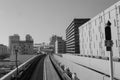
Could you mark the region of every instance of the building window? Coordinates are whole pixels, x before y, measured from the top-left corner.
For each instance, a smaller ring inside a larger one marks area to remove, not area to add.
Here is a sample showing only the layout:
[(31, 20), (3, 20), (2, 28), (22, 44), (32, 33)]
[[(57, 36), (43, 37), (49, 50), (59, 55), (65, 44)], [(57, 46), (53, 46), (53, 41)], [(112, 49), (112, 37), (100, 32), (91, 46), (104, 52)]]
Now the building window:
[(109, 12), (109, 20), (111, 18), (110, 11)]
[(120, 13), (120, 5), (119, 7), (119, 15)]
[(118, 47), (118, 43), (116, 39), (116, 47)]
[(116, 26), (116, 20), (114, 18), (114, 26)]
[(95, 20), (95, 26), (96, 24), (96, 18)]
[(102, 16), (99, 16), (99, 20), (101, 24), (102, 22)]

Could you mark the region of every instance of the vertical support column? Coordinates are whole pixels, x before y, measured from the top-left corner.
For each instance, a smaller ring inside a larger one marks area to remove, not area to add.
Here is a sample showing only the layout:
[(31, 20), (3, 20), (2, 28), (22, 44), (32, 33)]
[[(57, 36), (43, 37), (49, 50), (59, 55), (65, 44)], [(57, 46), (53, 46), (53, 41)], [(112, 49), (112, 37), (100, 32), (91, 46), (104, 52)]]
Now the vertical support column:
[(16, 73), (16, 80), (18, 80), (18, 64), (17, 59), (18, 61), (18, 57), (17, 53), (18, 55), (18, 50), (16, 48), (15, 52), (16, 58), (16, 62), (15, 60), (16, 64), (16, 70), (17, 68)]
[(106, 51), (107, 51), (111, 52), (109, 54), (109, 61), (110, 65), (109, 63), (110, 67), (110, 80), (113, 80), (113, 61), (112, 56), (113, 58), (113, 53), (112, 49), (113, 43), (111, 33), (111, 23), (112, 22), (108, 21), (105, 27), (105, 41)]
[(109, 55), (109, 59), (110, 71), (110, 80), (113, 80), (113, 57), (112, 59), (113, 55), (112, 48)]

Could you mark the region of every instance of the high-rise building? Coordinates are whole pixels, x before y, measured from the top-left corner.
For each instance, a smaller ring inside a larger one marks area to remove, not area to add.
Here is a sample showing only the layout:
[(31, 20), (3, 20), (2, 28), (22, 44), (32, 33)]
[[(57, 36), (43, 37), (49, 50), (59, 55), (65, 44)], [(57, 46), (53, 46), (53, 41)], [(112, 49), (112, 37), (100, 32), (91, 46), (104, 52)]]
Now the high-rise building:
[(52, 35), (52, 37), (50, 39), (50, 43), (49, 44), (53, 46), (54, 46), (55, 42), (57, 38), (57, 36), (56, 35)]
[(84, 18), (82, 19), (74, 19), (68, 27), (67, 26), (66, 33), (66, 52), (69, 53), (78, 53), (79, 54), (80, 53), (79, 46), (79, 28), (78, 30), (79, 26), (80, 26), (85, 23), (89, 20), (91, 19), (87, 18)]
[(9, 46), (11, 54), (15, 54), (15, 50), (18, 49), (19, 54), (33, 54), (33, 40), (31, 36), (30, 35), (26, 35), (26, 40), (22, 40), (24, 41), (20, 40), (20, 39), (19, 35), (15, 35), (17, 34), (14, 35), (9, 37)]
[(17, 48), (19, 44), (20, 38), (18, 34), (14, 34), (13, 36), (9, 36), (9, 45), (10, 53), (12, 53), (12, 55), (15, 51), (14, 52), (15, 48)]
[[(65, 53), (66, 52), (65, 48), (66, 50), (65, 46), (65, 42), (62, 38), (62, 37), (54, 35), (50, 38), (50, 44), (53, 48), (53, 53), (56, 53), (55, 49), (57, 48), (55, 47), (58, 47), (57, 50), (58, 48), (60, 53)], [(63, 50), (60, 46), (64, 47), (64, 48)], [(56, 45), (58, 41), (59, 44), (56, 46)], [(60, 50), (61, 50), (61, 51), (60, 52)]]
[(55, 53), (65, 53), (66, 51), (65, 41), (63, 39), (59, 38), (57, 38), (55, 42)]

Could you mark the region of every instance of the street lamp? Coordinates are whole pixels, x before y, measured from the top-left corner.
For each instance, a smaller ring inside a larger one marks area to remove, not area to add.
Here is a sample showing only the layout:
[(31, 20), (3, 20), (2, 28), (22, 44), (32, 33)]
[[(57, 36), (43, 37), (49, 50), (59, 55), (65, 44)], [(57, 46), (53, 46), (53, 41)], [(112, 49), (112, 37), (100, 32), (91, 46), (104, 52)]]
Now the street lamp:
[(16, 80), (17, 80), (18, 76), (18, 49), (15, 49), (15, 51), (16, 61), (15, 62), (17, 71), (16, 72)]

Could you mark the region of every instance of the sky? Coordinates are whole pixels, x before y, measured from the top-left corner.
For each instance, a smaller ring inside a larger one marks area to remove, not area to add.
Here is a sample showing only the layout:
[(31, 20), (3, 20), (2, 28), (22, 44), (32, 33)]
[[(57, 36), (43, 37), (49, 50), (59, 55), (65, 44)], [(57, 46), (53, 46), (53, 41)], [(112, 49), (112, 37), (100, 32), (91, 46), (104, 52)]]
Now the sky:
[(40, 43), (44, 42), (49, 43), (50, 37), (54, 34), (60, 36), (62, 36), (64, 40), (65, 38), (65, 29), (67, 28), (74, 18), (92, 18), (101, 12), (115, 3), (119, 1), (120, 0), (0, 0), (0, 44), (8, 45), (9, 43), (9, 36), (13, 35), (14, 34), (19, 34), (21, 40), (25, 40), (25, 38), (26, 34), (30, 34), (34, 40), (34, 43)]

